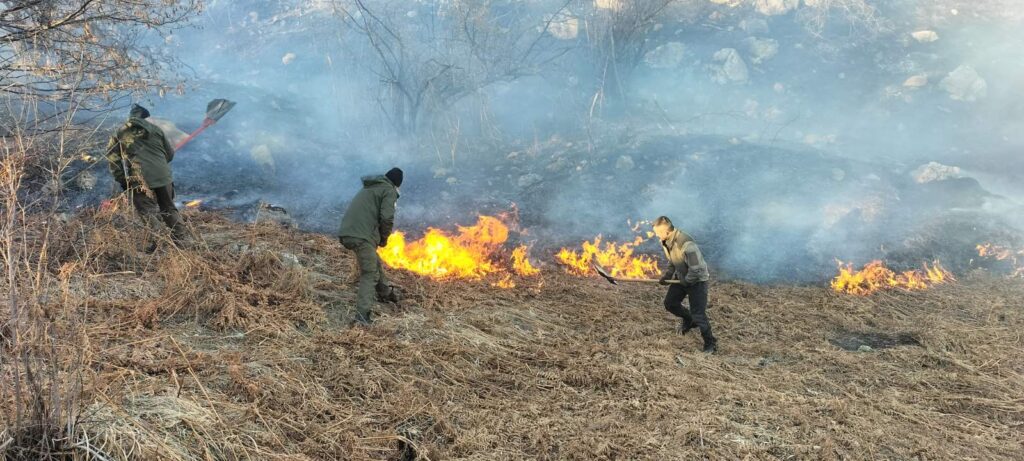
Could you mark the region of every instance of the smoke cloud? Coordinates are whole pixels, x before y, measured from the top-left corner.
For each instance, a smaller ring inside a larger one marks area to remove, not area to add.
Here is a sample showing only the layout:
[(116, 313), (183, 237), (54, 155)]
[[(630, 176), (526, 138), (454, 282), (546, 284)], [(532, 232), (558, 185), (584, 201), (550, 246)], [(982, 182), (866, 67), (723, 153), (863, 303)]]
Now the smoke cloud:
[[(186, 133), (198, 127), (207, 99), (226, 98), (239, 102), (235, 110), (178, 155), (174, 163), (179, 199), (217, 199), (219, 206), (240, 209), (262, 200), (285, 207), (303, 228), (331, 233), (363, 174), (380, 173), (397, 164), (406, 171), (397, 225), (410, 230), (474, 222), (476, 214), (502, 212), (516, 204), (526, 233), (521, 238), (547, 250), (595, 237), (632, 238), (628, 222), (668, 215), (698, 239), (719, 275), (757, 281), (818, 281), (834, 272), (836, 258), (857, 263), (884, 257), (906, 267), (940, 257), (949, 268), (968, 270), (973, 245), (992, 238), (1019, 243), (1023, 233), (1024, 119), (1024, 34), (1019, 15), (931, 13), (891, 9), (878, 12), (888, 21), (872, 30), (862, 23), (840, 23), (809, 33), (807, 6), (768, 12), (715, 5), (687, 10), (669, 8), (645, 29), (646, 41), (634, 61), (612, 77), (595, 57), (600, 55), (577, 20), (609, 11), (609, 2), (534, 2), (509, 12), (538, 18), (526, 33), (540, 33), (537, 45), (561, 54), (524, 74), (492, 79), (437, 110), (425, 112), (416, 133), (397, 133), (392, 118), (395, 86), (383, 81), (373, 44), (355, 26), (364, 17), (347, 2), (263, 2), (257, 4), (212, 1), (194, 28), (182, 30), (163, 41), (186, 65), (188, 83), (180, 94), (148, 97), (145, 102), (155, 116), (172, 121)], [(407, 27), (408, 52), (432, 49), (419, 34), (425, 23), (440, 28), (453, 26), (445, 2), (379, 2), (381, 16), (392, 17), (391, 27)], [(467, 75), (478, 70), (468, 66), (437, 75)], [(498, 24), (508, 19), (492, 10)]]

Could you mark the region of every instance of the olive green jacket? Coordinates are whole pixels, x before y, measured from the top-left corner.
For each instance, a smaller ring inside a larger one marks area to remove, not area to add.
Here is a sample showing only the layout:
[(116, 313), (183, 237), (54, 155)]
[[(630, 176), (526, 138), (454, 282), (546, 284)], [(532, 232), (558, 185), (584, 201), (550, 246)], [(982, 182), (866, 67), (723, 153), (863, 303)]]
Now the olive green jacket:
[(662, 277), (666, 279), (674, 279), (682, 281), (684, 286), (709, 281), (709, 272), (700, 249), (692, 237), (676, 228), (662, 243), (669, 265), (665, 270)]
[(362, 177), (363, 187), (352, 199), (342, 219), (338, 234), (339, 237), (353, 237), (363, 239), (377, 246), (384, 246), (393, 229), (396, 203), (399, 197), (399, 193), (396, 187), (383, 175)]
[(172, 184), (173, 178), (169, 163), (173, 160), (174, 151), (163, 132), (159, 127), (141, 118), (132, 117), (109, 139), (106, 156), (110, 172), (118, 183), (126, 185), (126, 173), (132, 178), (141, 177), (147, 188), (154, 189)]

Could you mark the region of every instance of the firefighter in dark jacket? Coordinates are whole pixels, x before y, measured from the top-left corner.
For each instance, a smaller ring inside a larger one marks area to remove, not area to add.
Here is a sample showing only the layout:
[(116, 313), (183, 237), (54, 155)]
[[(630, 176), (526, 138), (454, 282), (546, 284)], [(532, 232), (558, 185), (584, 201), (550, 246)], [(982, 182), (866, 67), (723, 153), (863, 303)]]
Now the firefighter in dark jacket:
[(179, 242), (186, 236), (185, 227), (173, 201), (174, 196), (173, 179), (170, 164), (174, 155), (174, 150), (160, 128), (146, 120), (151, 113), (143, 107), (135, 104), (131, 108), (129, 118), (110, 139), (107, 148), (106, 156), (111, 174), (124, 191), (129, 193), (134, 207), (143, 220), (152, 228), (160, 228), (160, 220), (169, 228), (175, 241)]
[(343, 246), (355, 253), (358, 263), (360, 274), (357, 302), (357, 311), (356, 322), (366, 325), (372, 323), (372, 308), (375, 303), (375, 297), (385, 301), (397, 302), (398, 298), (394, 288), (389, 284), (377, 253), (377, 248), (386, 246), (388, 238), (393, 230), (396, 206), (403, 177), (403, 171), (395, 167), (383, 175), (362, 177), (363, 187), (351, 201), (342, 219), (338, 234), (339, 239)]
[[(717, 341), (713, 335), (710, 323), (706, 313), (708, 302), (708, 290), (709, 272), (700, 249), (692, 237), (680, 230), (676, 229), (669, 218), (662, 216), (655, 221), (653, 228), (660, 241), (669, 263), (660, 280), (663, 285), (670, 285), (663, 304), (667, 310), (681, 319), (680, 330), (683, 335), (695, 327), (699, 329), (704, 342), (703, 351), (707, 353), (714, 353), (717, 349)], [(682, 303), (685, 298), (689, 298), (689, 309), (685, 308)], [(680, 280), (680, 284), (668, 284), (669, 280)]]

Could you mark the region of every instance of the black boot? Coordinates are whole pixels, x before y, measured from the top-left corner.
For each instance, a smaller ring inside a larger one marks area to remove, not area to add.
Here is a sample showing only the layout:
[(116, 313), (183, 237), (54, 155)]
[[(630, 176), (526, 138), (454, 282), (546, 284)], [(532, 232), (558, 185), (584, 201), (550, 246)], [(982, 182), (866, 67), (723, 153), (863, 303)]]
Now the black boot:
[(376, 287), (377, 293), (377, 298), (379, 302), (388, 302), (397, 304), (401, 301), (401, 297), (397, 288), (390, 285), (379, 285)]
[(714, 354), (717, 350), (717, 341), (712, 334), (710, 328), (701, 330), (701, 334), (704, 341), (703, 352), (707, 354)]
[(680, 323), (678, 330), (679, 335), (685, 335), (694, 328), (693, 322), (686, 319), (682, 319)]

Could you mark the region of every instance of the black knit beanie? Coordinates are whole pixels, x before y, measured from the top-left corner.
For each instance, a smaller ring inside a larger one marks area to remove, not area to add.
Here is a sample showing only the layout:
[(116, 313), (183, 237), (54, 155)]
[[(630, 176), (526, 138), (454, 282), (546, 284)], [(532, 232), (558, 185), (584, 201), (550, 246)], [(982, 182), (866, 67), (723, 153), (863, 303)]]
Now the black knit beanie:
[(388, 171), (385, 175), (396, 187), (400, 187), (403, 181), (403, 171), (396, 167)]

